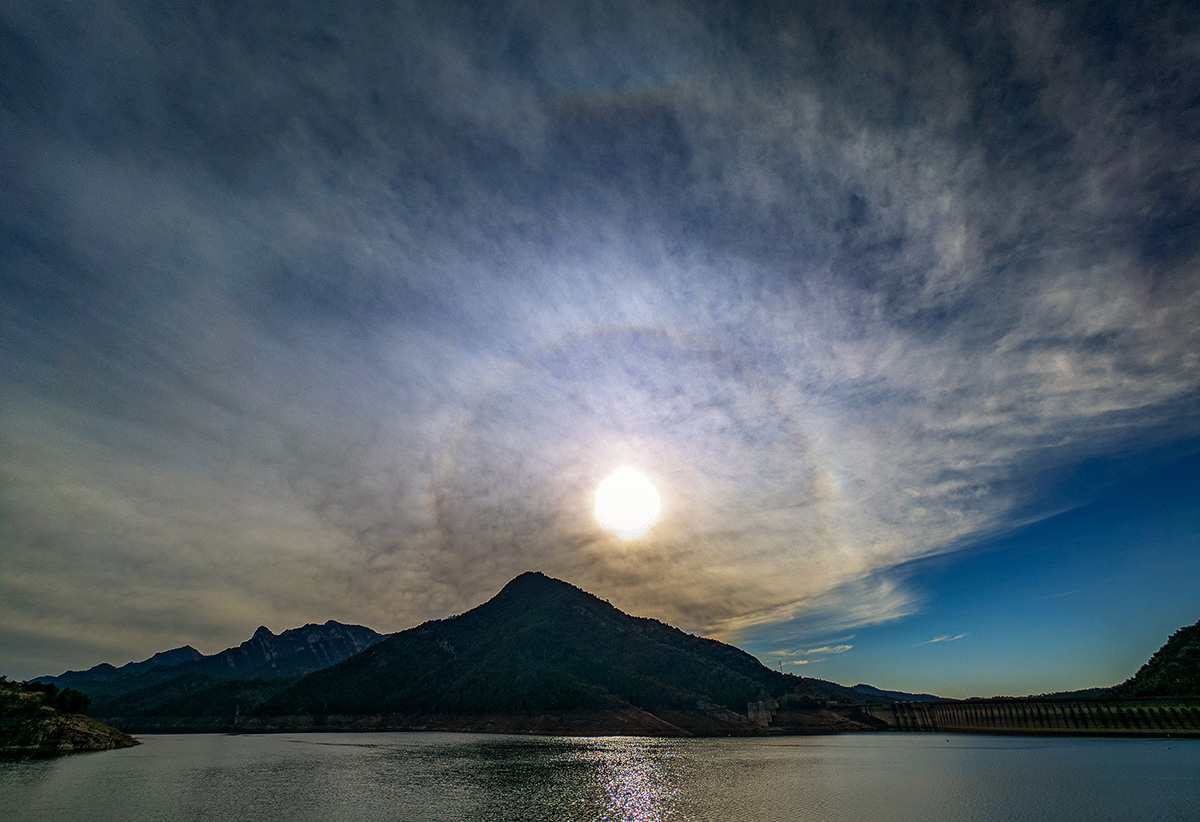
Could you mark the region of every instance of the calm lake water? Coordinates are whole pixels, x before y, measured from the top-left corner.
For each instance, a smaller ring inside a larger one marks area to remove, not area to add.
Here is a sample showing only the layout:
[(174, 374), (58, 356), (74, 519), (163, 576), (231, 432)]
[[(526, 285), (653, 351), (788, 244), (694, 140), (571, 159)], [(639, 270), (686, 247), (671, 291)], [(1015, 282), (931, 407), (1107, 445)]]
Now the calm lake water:
[(0, 819), (39, 822), (174, 820), (429, 820), (632, 820), (884, 822), (931, 822), (1200, 820), (1200, 740), (1051, 739), (903, 734), (762, 739), (551, 738), (446, 734), (145, 735), (139, 748), (31, 762), (0, 762)]

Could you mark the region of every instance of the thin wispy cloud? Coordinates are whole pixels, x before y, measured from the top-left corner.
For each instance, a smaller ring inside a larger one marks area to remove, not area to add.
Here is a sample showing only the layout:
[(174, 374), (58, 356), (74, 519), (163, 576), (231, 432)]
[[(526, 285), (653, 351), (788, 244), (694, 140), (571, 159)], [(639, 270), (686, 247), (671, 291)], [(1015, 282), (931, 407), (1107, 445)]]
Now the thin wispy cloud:
[(942, 635), (931, 639), (921, 644), (930, 644), (955, 641), (966, 637), (968, 634), (959, 634), (954, 636), (946, 635)]
[(843, 644), (841, 645), (830, 645), (802, 650), (788, 650), (782, 649), (766, 652), (763, 656), (766, 663), (770, 665), (785, 666), (790, 665), (797, 666), (818, 663), (831, 656), (845, 653), (853, 649), (853, 645)]
[(822, 646), (817, 648), (813, 648), (799, 652), (803, 656), (809, 656), (821, 654), (839, 654), (844, 653), (852, 649), (854, 645), (838, 645), (834, 646)]
[(781, 669), (786, 666), (803, 666), (819, 660), (811, 660), (806, 658), (804, 653), (795, 651), (779, 650), (766, 652), (763, 656), (763, 662), (769, 666)]

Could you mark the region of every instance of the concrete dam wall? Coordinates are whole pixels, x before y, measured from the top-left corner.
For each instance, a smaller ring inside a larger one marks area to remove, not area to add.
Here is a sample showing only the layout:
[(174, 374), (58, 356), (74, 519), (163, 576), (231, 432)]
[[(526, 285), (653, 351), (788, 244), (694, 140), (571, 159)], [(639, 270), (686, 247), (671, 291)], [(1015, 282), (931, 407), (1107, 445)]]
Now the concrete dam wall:
[(1008, 699), (941, 702), (910, 702), (864, 706), (865, 712), (887, 723), (890, 729), (906, 731), (1018, 734), (1117, 736), (1181, 736), (1200, 737), (1200, 697), (1126, 700), (1054, 700)]

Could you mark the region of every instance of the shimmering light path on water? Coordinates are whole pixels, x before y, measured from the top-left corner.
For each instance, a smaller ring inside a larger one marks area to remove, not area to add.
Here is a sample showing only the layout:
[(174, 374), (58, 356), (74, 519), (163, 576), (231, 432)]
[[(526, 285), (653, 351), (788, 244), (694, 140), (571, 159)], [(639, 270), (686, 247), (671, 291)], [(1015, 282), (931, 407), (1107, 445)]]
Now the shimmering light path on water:
[(162, 820), (390, 820), (401, 822), (599, 820), (621, 822), (692, 820), (699, 822), (907, 822), (1078, 821), (1200, 820), (1200, 740), (1055, 739), (894, 734), (861, 736), (678, 740), (623, 738), (601, 739), (382, 733), (253, 736), (183, 735), (146, 736), (138, 748), (43, 761), (0, 763), (0, 820), (75, 822)]

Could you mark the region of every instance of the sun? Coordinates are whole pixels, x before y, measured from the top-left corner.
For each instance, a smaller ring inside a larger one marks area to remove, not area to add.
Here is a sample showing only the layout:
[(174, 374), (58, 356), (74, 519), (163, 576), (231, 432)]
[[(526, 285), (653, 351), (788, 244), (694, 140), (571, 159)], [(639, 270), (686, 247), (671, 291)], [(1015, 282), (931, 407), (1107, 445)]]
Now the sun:
[(659, 517), (661, 506), (661, 499), (655, 486), (643, 475), (632, 468), (625, 467), (619, 469), (602, 481), (596, 490), (595, 499), (595, 516), (601, 526), (625, 540), (633, 539), (646, 533)]

